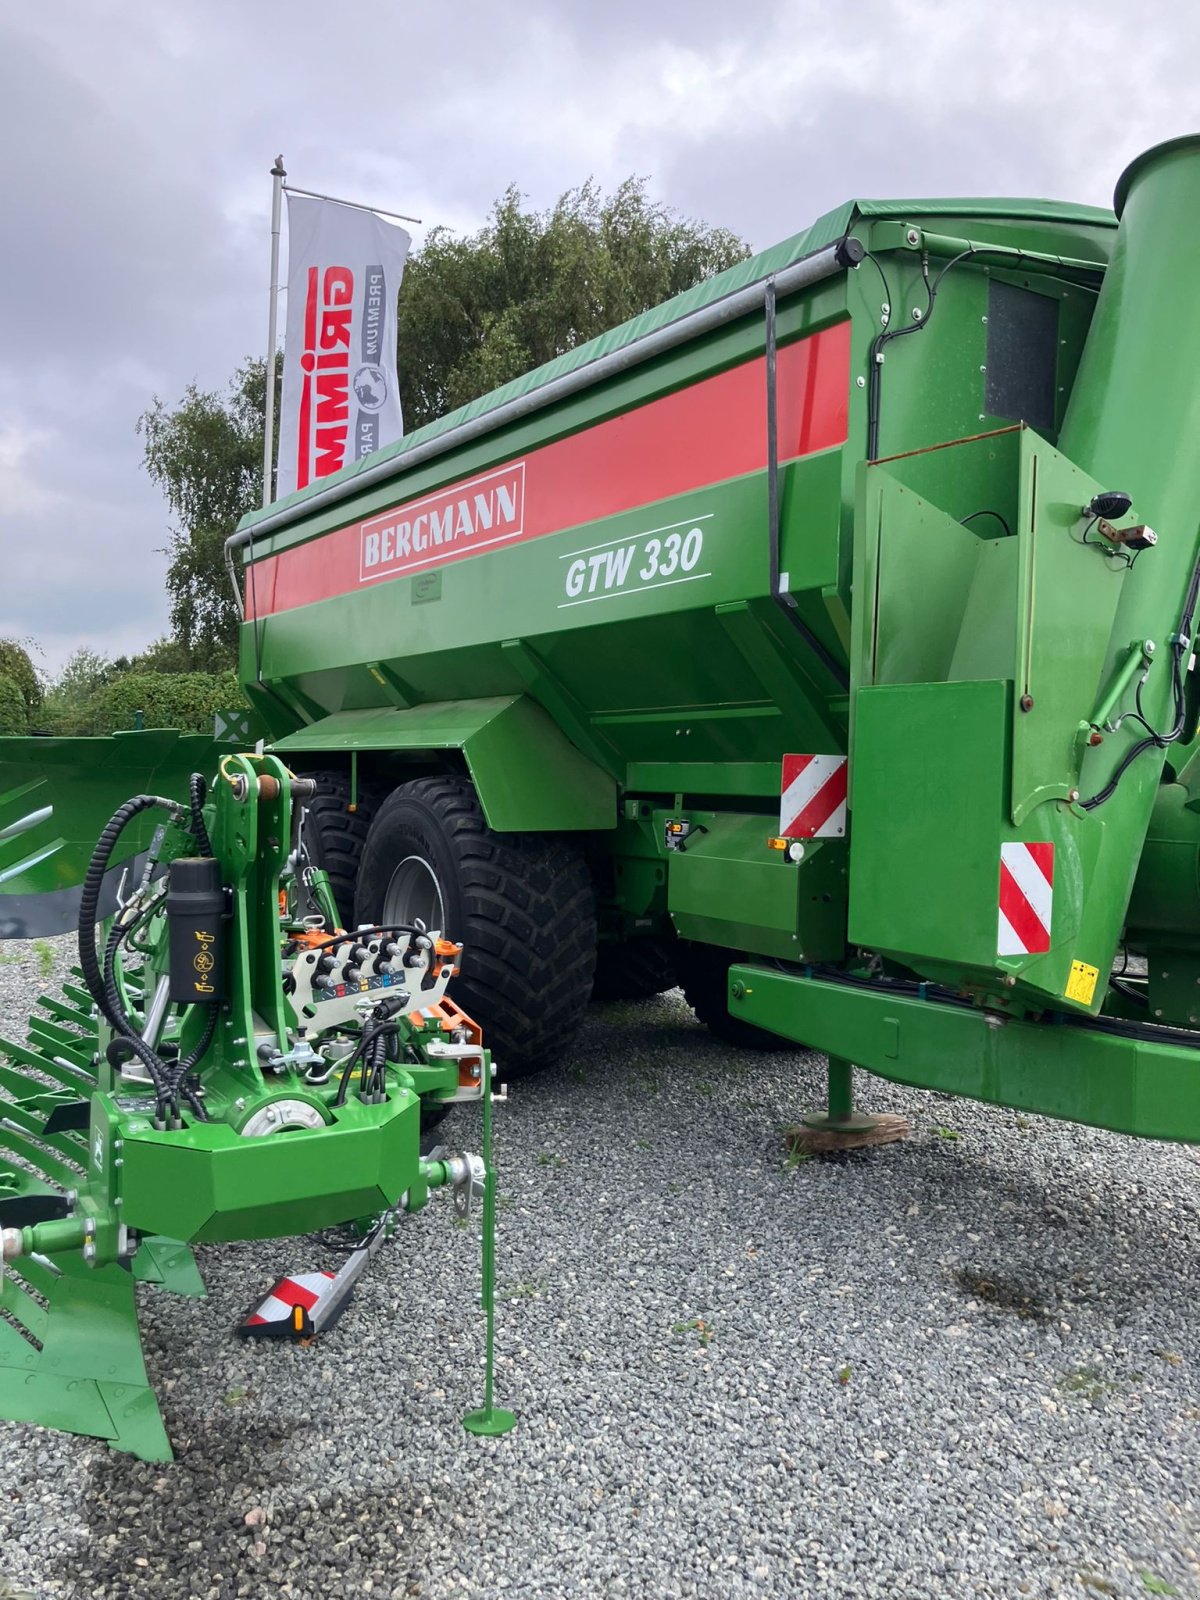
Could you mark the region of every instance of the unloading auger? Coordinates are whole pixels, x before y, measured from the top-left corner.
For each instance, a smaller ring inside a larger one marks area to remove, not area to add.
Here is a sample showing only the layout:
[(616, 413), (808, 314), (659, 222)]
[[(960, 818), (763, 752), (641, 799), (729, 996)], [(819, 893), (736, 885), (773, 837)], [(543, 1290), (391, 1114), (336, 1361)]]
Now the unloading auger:
[[(419, 924), (342, 929), (326, 875), (311, 860), (303, 817), (315, 786), (270, 755), (226, 754), (211, 786), (193, 775), (187, 801), (140, 794), (119, 807), (100, 836), (80, 893), (80, 967), (58, 997), (43, 997), (24, 1044), (0, 1041), (0, 1185), (3, 1279), (0, 1301), (0, 1416), (95, 1436), (145, 1459), (171, 1459), (170, 1444), (142, 1363), (134, 1284), (145, 1279), (187, 1295), (204, 1292), (190, 1245), (304, 1234), (358, 1221), (367, 1239), (353, 1266), (333, 1278), (320, 1310), (296, 1304), (294, 1333), (311, 1338), (340, 1308), (355, 1273), (402, 1214), (422, 1209), (433, 1189), (451, 1187), (460, 1211), (483, 1199), (486, 1404), (463, 1421), (474, 1432), (505, 1432), (513, 1418), (492, 1405), (494, 1181), (490, 1154), (492, 1061), (477, 1027), (446, 995), (462, 948)], [(460, 1101), (483, 1101), (483, 1155), (422, 1149), (422, 1133)], [(98, 921), (114, 857), (126, 861), (114, 916)], [(145, 850), (129, 856), (129, 832), (145, 837), (147, 819), (156, 823)]]

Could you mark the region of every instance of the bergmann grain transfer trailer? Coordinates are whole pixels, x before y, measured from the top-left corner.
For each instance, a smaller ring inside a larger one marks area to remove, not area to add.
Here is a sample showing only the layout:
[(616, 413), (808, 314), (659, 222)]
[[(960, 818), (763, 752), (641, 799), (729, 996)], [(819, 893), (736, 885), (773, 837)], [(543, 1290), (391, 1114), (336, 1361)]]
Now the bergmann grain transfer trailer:
[[(245, 521), (228, 544), (230, 575), (244, 601), (240, 675), (268, 738), (259, 753), (148, 731), (101, 741), (0, 742), (0, 929), (18, 938), (79, 922), (81, 972), (0, 1065), (0, 1220), (7, 1259), (0, 1338), (0, 1411), (100, 1435), (146, 1455), (167, 1450), (137, 1349), (128, 1266), (186, 1288), (191, 1258), (170, 1240), (260, 1238), (418, 1207), (439, 1186), (469, 1199), (491, 1166), (466, 1152), (422, 1154), (419, 1137), (455, 1099), (489, 1099), (490, 1049), (508, 1078), (562, 1055), (592, 993), (642, 995), (681, 981), (699, 1017), (721, 1037), (753, 1045), (805, 1044), (829, 1055), (829, 1105), (813, 1116), (829, 1138), (862, 1134), (850, 1087), (855, 1065), (887, 1078), (1152, 1137), (1200, 1140), (1200, 786), (1193, 642), (1200, 576), (1200, 307), (1200, 136), (1151, 149), (1118, 182), (1114, 213), (1060, 203), (995, 200), (850, 202), (791, 239)], [(77, 1331), (104, 1325), (112, 1352)]]

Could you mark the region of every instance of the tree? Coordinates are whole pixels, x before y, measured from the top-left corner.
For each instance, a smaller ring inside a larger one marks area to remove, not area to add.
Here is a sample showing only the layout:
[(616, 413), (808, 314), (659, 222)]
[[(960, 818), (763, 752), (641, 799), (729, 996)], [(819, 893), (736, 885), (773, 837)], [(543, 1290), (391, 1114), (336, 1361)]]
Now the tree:
[(51, 733), (65, 734), (92, 731), (90, 706), (95, 696), (130, 664), (125, 660), (114, 661), (87, 647), (81, 647), (72, 653), (56, 677), (51, 679), (39, 719), (40, 726)]
[[(547, 212), (524, 210), (521, 192), (512, 186), (497, 201), (484, 227), (466, 238), (436, 227), (408, 263), (398, 312), (398, 364), (406, 427), (411, 431), (731, 265), (749, 254), (747, 245), (730, 231), (686, 219), (647, 197), (645, 179), (629, 178), (606, 198), (594, 180), (564, 194)], [(137, 424), (145, 440), (144, 464), (165, 495), (178, 524), (170, 534), (167, 582), (174, 651), (160, 670), (217, 670), (235, 663), (238, 618), (224, 567), (224, 542), (245, 512), (261, 503), (262, 430), (265, 407), (265, 361), (248, 359), (221, 394), (190, 386), (174, 410), (157, 398)]]
[(647, 197), (645, 180), (630, 177), (607, 199), (593, 180), (562, 195), (553, 209), (543, 212), (522, 210), (522, 194), (512, 185), (497, 201), (485, 226), (473, 235), (457, 239), (449, 229), (435, 228), (407, 266), (398, 312), (399, 376), (406, 427), (413, 430), (744, 259), (749, 247), (732, 232), (686, 219)]
[(235, 660), (238, 615), (224, 566), (224, 542), (246, 510), (261, 503), (263, 422), (265, 410), (265, 360), (249, 360), (236, 372), (223, 395), (189, 385), (179, 406), (169, 411), (159, 397), (137, 422), (145, 441), (144, 462), (153, 480), (162, 489), (179, 525), (169, 534), (167, 584), (173, 637), (186, 654), (186, 670), (219, 670)]
[(15, 680), (6, 673), (0, 672), (0, 736), (7, 736), (25, 734), (28, 730), (28, 715), (20, 686)]
[(21, 642), (15, 639), (0, 638), (0, 676), (7, 682), (3, 693), (5, 733), (22, 732), (33, 723), (43, 705), (43, 686), (41, 676), (33, 664), (27, 646), (32, 641)]

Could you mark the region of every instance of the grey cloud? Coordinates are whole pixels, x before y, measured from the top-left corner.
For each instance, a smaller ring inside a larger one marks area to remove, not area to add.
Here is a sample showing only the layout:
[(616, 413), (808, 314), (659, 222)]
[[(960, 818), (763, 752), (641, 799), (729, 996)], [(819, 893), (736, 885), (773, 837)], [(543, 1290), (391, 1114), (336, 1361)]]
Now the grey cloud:
[[(631, 171), (650, 174), (655, 194), (691, 214), (736, 228), (762, 247), (852, 195), (1028, 192), (1106, 203), (1118, 170), (1140, 147), (1195, 125), (1200, 106), (1189, 76), (1200, 26), (1188, 11), (1161, 3), (1129, 11), (1111, 4), (909, 0), (746, 0), (735, 8), (714, 0), (535, 1), (402, 7), (296, 0), (281, 10), (224, 0), (134, 10), (111, 0), (61, 0), (54, 8), (12, 8), (0, 22), (0, 195), (5, 205), (0, 300), (0, 630), (39, 635), (56, 662), (78, 641), (119, 652), (150, 640), (166, 620), (161, 585), (168, 513), (142, 470), (134, 423), (156, 393), (173, 402), (191, 379), (215, 388), (265, 342), (268, 165), (282, 149), (294, 181), (470, 228), (510, 180), (542, 206), (592, 173), (609, 185)], [(4, 440), (33, 440), (17, 465)]]

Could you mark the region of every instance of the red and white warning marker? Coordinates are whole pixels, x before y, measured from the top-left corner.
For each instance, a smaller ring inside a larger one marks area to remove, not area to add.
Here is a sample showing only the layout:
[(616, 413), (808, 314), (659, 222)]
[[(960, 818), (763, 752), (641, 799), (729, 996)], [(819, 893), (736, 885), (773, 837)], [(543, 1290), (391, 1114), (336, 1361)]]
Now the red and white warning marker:
[(781, 803), (779, 832), (782, 837), (796, 839), (844, 837), (846, 831), (848, 762), (844, 755), (784, 754), (782, 762)]
[(309, 1341), (331, 1328), (348, 1305), (356, 1282), (382, 1244), (390, 1235), (397, 1212), (384, 1212), (351, 1251), (337, 1273), (326, 1271), (285, 1275), (279, 1279), (271, 1293), (244, 1319), (237, 1331), (244, 1336), (290, 1337), (300, 1341)]
[(1054, 846), (1052, 842), (1002, 843), (1000, 857), (998, 955), (1007, 956), (1045, 953), (1050, 949), (1054, 862)]
[(298, 1307), (309, 1314), (335, 1281), (335, 1273), (323, 1271), (320, 1272), (287, 1275), (279, 1279), (272, 1291), (242, 1323), (240, 1331), (250, 1334), (276, 1334), (284, 1336), (294, 1333), (294, 1311)]

